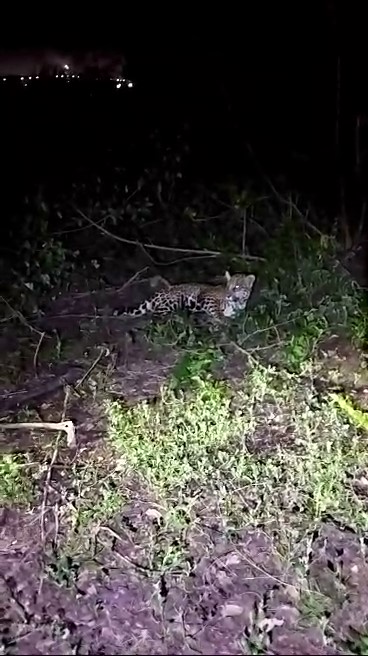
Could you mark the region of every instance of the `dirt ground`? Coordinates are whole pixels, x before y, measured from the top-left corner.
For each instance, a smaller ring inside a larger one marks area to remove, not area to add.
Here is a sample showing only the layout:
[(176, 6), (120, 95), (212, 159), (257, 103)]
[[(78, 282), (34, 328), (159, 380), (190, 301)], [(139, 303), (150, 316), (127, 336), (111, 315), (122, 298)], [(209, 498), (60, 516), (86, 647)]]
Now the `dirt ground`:
[[(272, 526), (266, 531), (249, 527), (229, 535), (208, 515), (200, 531), (192, 524), (185, 537), (188, 554), (185, 568), (172, 566), (165, 575), (151, 563), (145, 551), (147, 536), (159, 532), (159, 527), (149, 499), (136, 491), (108, 526), (101, 524), (95, 535), (89, 536), (88, 549), (61, 557), (54, 547), (53, 535), (62, 529), (56, 525), (56, 515), (49, 511), (43, 521), (42, 497), (31, 511), (7, 507), (0, 510), (0, 612), (1, 654), (345, 654), (354, 637), (365, 634), (368, 620), (368, 573), (367, 544), (351, 531), (336, 525), (329, 517), (308, 537), (309, 551), (302, 556), (308, 590), (301, 589), (295, 562), (278, 553), (272, 539)], [(75, 351), (63, 355), (64, 374), (72, 363), (79, 378), (94, 363), (100, 364), (116, 355), (114, 373), (110, 380), (110, 391), (119, 393), (129, 403), (158, 394), (160, 385), (169, 375), (176, 360), (175, 351), (152, 351), (130, 341), (120, 329), (109, 326), (90, 334), (89, 339), (79, 342), (79, 360)], [(78, 445), (72, 461), (84, 460), (89, 450), (103, 448), (104, 424), (96, 403), (74, 396), (67, 415), (78, 425)], [(37, 384), (60, 381), (32, 403), (44, 421), (61, 416), (64, 380), (60, 378), (60, 369), (47, 367), (47, 354), (40, 354)], [(17, 386), (28, 392), (34, 388), (34, 362), (31, 358), (17, 375)], [(1, 447), (25, 449), (30, 443), (26, 435), (16, 436), (14, 432)], [(56, 467), (47, 509), (60, 503)], [(8, 408), (9, 390), (4, 389), (2, 399), (3, 417), (21, 406), (24, 401), (15, 398), (15, 408)], [(76, 326), (64, 320), (64, 332), (72, 334)], [(55, 465), (68, 465), (69, 459), (61, 454)], [(107, 356), (103, 349), (109, 339), (115, 344)]]
[[(117, 519), (116, 528), (101, 538), (102, 547), (94, 561), (74, 563), (70, 580), (61, 583), (61, 575), (37, 538), (37, 516), (4, 509), (1, 513), (0, 551), (2, 652), (8, 654), (240, 654), (264, 653), (273, 654), (329, 654), (346, 653), (327, 644), (324, 632), (306, 620), (298, 609), (303, 593), (297, 586), (297, 578), (292, 564), (283, 562), (264, 533), (246, 529), (230, 542), (214, 530), (205, 535), (189, 535), (193, 556), (188, 573), (173, 573), (166, 579), (140, 565), (142, 545), (139, 541), (141, 530), (129, 530)], [(347, 644), (354, 630), (359, 635), (367, 623), (368, 568), (364, 551), (357, 537), (327, 522), (313, 538), (308, 556), (308, 580), (316, 589), (323, 592), (332, 604), (323, 610), (340, 639)], [(130, 508), (130, 521), (141, 525), (144, 520), (144, 508)], [(345, 601), (334, 611), (334, 603), (342, 595)]]

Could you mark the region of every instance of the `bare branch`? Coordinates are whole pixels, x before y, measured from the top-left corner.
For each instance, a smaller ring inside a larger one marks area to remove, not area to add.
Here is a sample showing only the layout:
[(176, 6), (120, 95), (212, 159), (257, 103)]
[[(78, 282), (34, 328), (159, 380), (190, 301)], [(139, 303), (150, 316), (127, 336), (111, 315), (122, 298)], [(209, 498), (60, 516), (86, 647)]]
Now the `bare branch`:
[[(120, 237), (121, 236), (116, 235), (100, 225), (99, 225), (87, 216), (79, 209), (75, 208), (76, 211), (90, 224), (96, 227), (100, 231), (115, 240), (142, 248), (170, 252), (210, 256), (221, 256), (230, 255), (230, 254), (219, 251), (193, 249), (172, 247), (153, 244), (142, 243), (138, 241)], [(242, 256), (242, 257), (251, 261), (265, 261), (264, 258), (250, 255)]]
[(4, 423), (0, 422), (0, 429), (40, 429), (51, 430), (64, 431), (66, 434), (66, 439), (68, 447), (75, 448), (76, 444), (75, 437), (75, 427), (72, 421), (68, 420), (69, 421), (57, 422), (32, 422), (10, 423)]

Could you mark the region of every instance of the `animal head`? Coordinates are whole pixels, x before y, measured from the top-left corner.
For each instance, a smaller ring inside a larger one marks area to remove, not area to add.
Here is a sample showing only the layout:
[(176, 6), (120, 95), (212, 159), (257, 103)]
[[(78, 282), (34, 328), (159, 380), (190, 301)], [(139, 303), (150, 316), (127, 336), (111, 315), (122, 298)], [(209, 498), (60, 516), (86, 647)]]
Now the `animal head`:
[(237, 312), (245, 309), (254, 286), (256, 278), (254, 274), (245, 275), (243, 274), (236, 274), (232, 276), (226, 271), (225, 276), (227, 283), (227, 289), (225, 301), (225, 308), (224, 315), (229, 317), (234, 316)]
[(236, 274), (231, 276), (227, 270), (225, 273), (225, 277), (227, 284), (227, 294), (236, 297), (241, 297), (246, 296), (248, 299), (255, 283), (256, 278), (254, 274), (244, 275), (246, 274)]

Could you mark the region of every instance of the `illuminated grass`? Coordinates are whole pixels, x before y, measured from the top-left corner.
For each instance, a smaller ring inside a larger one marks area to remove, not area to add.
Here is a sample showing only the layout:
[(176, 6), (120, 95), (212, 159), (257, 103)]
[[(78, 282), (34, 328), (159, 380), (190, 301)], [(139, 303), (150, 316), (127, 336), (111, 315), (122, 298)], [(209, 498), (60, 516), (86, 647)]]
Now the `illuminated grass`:
[(256, 367), (241, 391), (233, 393), (221, 382), (197, 379), (190, 393), (177, 393), (169, 389), (163, 391), (161, 399), (154, 404), (144, 403), (128, 410), (116, 402), (109, 404), (110, 436), (119, 458), (118, 469), (139, 475), (170, 508), (183, 501), (192, 507), (210, 498), (221, 512), (237, 524), (278, 522), (283, 530), (301, 528), (329, 513), (352, 524), (368, 527), (367, 503), (356, 495), (353, 484), (354, 478), (366, 461), (364, 440), (331, 402), (317, 400), (312, 385), (301, 384), (295, 375), (278, 373), (270, 368)]
[(0, 457), (0, 506), (14, 504), (19, 505), (27, 504), (32, 498), (32, 480), (29, 475), (29, 465), (24, 457), (13, 454), (5, 454)]

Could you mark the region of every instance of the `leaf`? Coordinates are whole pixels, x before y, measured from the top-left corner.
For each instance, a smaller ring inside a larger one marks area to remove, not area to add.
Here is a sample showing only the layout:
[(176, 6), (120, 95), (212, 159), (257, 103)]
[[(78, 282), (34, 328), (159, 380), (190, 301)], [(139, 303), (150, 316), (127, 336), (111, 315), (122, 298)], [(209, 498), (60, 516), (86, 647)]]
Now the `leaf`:
[(333, 402), (346, 414), (352, 423), (358, 427), (368, 431), (368, 413), (364, 412), (359, 409), (354, 408), (352, 401), (340, 394), (334, 393), (330, 393), (330, 397)]

